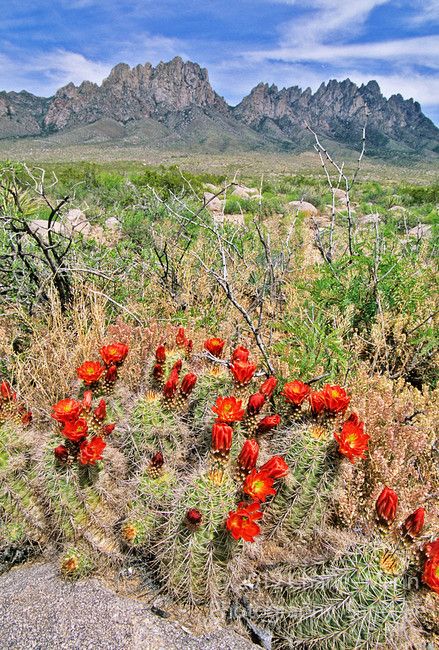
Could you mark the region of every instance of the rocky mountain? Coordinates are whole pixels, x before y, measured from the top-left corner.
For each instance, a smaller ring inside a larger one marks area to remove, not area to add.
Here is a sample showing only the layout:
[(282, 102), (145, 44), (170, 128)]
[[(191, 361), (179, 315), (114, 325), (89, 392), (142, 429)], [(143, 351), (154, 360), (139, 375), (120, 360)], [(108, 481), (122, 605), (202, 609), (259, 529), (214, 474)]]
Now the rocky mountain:
[(243, 150), (303, 150), (312, 146), (312, 138), (304, 127), (308, 122), (321, 136), (351, 148), (360, 146), (361, 131), (367, 115), (367, 135), (368, 151), (382, 156), (400, 154), (439, 154), (439, 130), (422, 112), (418, 102), (395, 95), (386, 100), (375, 80), (359, 87), (349, 80), (324, 82), (314, 94), (308, 87), (305, 91), (296, 86), (279, 90), (276, 86), (260, 83), (235, 107), (230, 107), (211, 87), (207, 71), (196, 64), (177, 57), (168, 63), (160, 63), (155, 67), (148, 63), (131, 68), (126, 64), (118, 64), (100, 85), (85, 81), (77, 87), (72, 83), (60, 89), (50, 98), (41, 98), (24, 92), (0, 92), (0, 139), (36, 136), (67, 144), (114, 142), (115, 146), (137, 144), (158, 148), (188, 148), (221, 152), (231, 148)]

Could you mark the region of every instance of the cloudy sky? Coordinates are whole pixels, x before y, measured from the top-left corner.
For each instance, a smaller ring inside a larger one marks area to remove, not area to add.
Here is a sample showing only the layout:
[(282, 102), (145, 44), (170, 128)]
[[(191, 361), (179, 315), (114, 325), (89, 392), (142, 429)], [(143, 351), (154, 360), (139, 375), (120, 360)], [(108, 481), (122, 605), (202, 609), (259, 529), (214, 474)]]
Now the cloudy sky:
[(398, 92), (406, 98), (412, 97), (420, 102), (425, 113), (439, 125), (439, 0), (115, 0), (0, 0), (0, 90), (28, 90), (39, 95), (50, 96), (59, 87), (71, 81), (77, 84), (85, 79), (100, 82), (117, 62), (138, 63), (166, 61), (178, 55), (207, 67), (213, 87), (234, 105), (260, 81), (274, 82), (280, 87), (295, 85), (316, 89), (323, 80), (349, 78), (359, 84), (375, 78), (386, 97)]

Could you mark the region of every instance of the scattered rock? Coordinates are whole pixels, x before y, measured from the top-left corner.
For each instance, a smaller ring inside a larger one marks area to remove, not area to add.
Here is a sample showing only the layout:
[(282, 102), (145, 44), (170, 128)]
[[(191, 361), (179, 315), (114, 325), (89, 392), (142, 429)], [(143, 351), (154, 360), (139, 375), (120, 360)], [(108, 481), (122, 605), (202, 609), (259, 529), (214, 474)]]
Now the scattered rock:
[(358, 219), (359, 224), (379, 223), (380, 221), (380, 215), (377, 213), (372, 213), (367, 215), (361, 216), (359, 216)]
[(308, 216), (317, 216), (318, 212), (317, 208), (312, 204), (308, 202), (304, 201), (290, 201), (287, 205), (291, 212), (295, 212), (296, 213), (301, 212)]
[(397, 205), (393, 206), (389, 209), (392, 212), (400, 212), (402, 213), (407, 211), (407, 209), (405, 207)]
[(80, 234), (87, 235), (90, 231), (91, 225), (86, 216), (80, 209), (71, 209), (65, 214), (64, 219), (66, 224), (70, 225), (73, 234)]
[(105, 228), (112, 230), (117, 231), (121, 229), (121, 224), (118, 218), (116, 217), (110, 217), (105, 220)]
[[(48, 220), (34, 220), (29, 222), (29, 226), (30, 230), (34, 233), (41, 239), (44, 244), (49, 244), (49, 235)], [(50, 231), (56, 234), (66, 237), (70, 237), (71, 233), (71, 229), (67, 227), (63, 224), (57, 221), (57, 222), (52, 223)]]
[(232, 195), (244, 199), (251, 199), (249, 198), (257, 199), (261, 198), (261, 196), (258, 189), (254, 188), (249, 188), (243, 185), (237, 185), (232, 192)]
[(224, 209), (225, 204), (225, 200), (221, 200), (219, 197), (215, 197), (215, 195), (209, 192), (204, 192), (204, 204), (206, 208), (213, 214), (222, 214)]
[(415, 237), (419, 239), (424, 238), (430, 238), (432, 230), (431, 225), (425, 224), (419, 224), (408, 231), (408, 236)]
[(241, 226), (245, 226), (244, 215), (240, 213), (236, 213), (238, 214), (224, 214), (224, 218), (223, 221), (226, 221), (234, 224), (235, 225)]

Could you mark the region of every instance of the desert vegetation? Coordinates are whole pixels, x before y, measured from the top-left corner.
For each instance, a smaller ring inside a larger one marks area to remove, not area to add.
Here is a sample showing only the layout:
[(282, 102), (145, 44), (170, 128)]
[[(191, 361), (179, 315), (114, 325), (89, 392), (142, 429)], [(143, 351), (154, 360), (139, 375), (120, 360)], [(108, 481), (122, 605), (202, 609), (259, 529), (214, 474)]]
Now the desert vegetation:
[(5, 162), (0, 167), (0, 526), (0, 565), (3, 571), (32, 556), (53, 557), (66, 581), (94, 574), (127, 577), (182, 620), (195, 610), (207, 625), (226, 621), (272, 648), (428, 648), (439, 639), (439, 534), (437, 422), (437, 225), (439, 186), (397, 180), (362, 180), (361, 169), (337, 169), (321, 150), (323, 169), (320, 173), (241, 178), (232, 174), (188, 173), (175, 166), (49, 164), (41, 167)]

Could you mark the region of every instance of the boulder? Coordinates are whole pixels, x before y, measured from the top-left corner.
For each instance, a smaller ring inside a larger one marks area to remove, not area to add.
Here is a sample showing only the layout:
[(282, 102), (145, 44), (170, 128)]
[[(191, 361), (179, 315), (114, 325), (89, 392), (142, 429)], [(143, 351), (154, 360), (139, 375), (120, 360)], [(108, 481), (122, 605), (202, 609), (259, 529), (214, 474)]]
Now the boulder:
[(427, 238), (431, 236), (432, 229), (430, 225), (421, 223), (416, 226), (408, 230), (408, 235), (411, 237), (415, 237), (419, 239), (423, 238)]
[(397, 205), (393, 206), (389, 209), (392, 212), (398, 212), (402, 213), (407, 211), (405, 207)]
[(333, 191), (335, 197), (338, 201), (340, 203), (345, 205), (347, 203), (346, 196), (346, 192), (340, 188), (335, 188)]
[[(34, 220), (29, 222), (29, 227), (33, 233), (35, 233), (45, 244), (49, 244), (49, 235), (48, 220)], [(63, 224), (59, 222), (54, 222), (51, 226), (51, 232), (66, 237), (70, 237), (72, 232), (70, 228)]]
[(361, 216), (358, 217), (358, 221), (360, 224), (379, 223), (380, 221), (380, 215), (377, 213), (372, 213), (367, 215)]
[(243, 199), (248, 199), (253, 198), (257, 199), (262, 197), (261, 196), (258, 189), (254, 188), (249, 188), (243, 185), (237, 185), (232, 192), (232, 196), (236, 196)]
[(220, 199), (213, 194), (209, 192), (204, 192), (204, 204), (206, 208), (213, 214), (222, 214), (225, 206), (225, 201)]
[(317, 208), (312, 204), (308, 202), (304, 201), (292, 201), (287, 204), (290, 211), (296, 213), (301, 212), (309, 216), (317, 216), (318, 212)]
[(119, 231), (121, 228), (121, 224), (118, 218), (116, 217), (110, 217), (105, 220), (105, 228), (111, 230), (115, 231)]
[(65, 214), (64, 219), (67, 222), (65, 223), (70, 225), (73, 234), (80, 234), (87, 235), (90, 231), (91, 225), (84, 213), (79, 209), (71, 209)]

